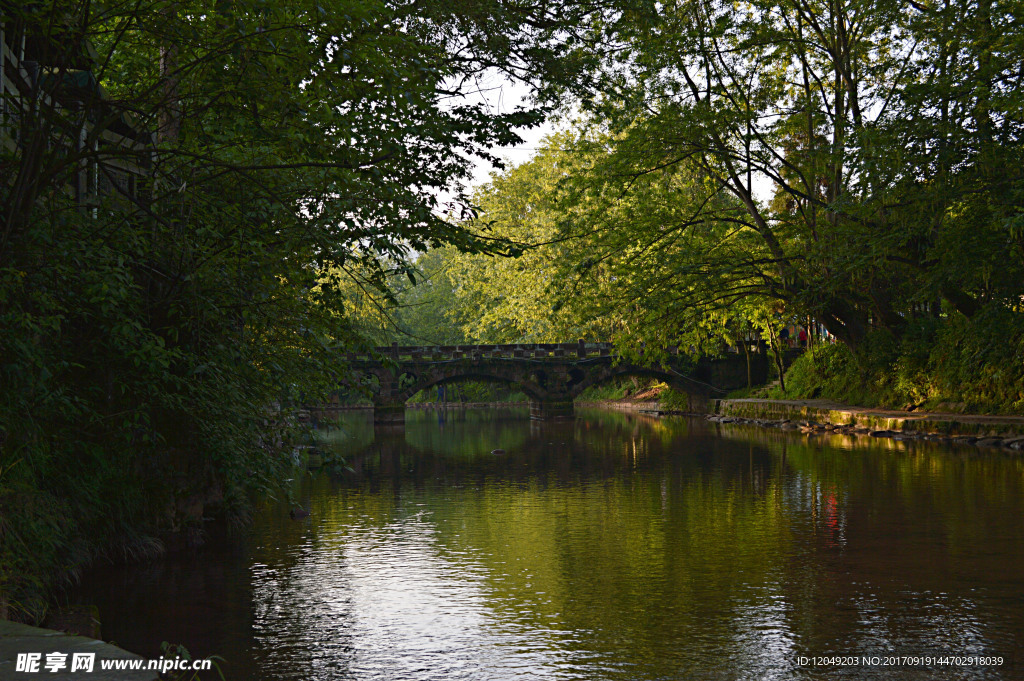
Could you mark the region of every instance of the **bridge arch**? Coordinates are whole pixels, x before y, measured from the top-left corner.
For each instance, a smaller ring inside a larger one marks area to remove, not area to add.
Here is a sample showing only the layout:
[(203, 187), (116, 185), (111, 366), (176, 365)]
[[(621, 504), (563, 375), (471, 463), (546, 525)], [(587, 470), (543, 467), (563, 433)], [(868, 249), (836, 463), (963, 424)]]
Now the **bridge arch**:
[(515, 372), (503, 371), (498, 368), (490, 367), (468, 366), (451, 370), (433, 371), (429, 370), (417, 373), (406, 371), (402, 376), (412, 376), (412, 380), (404, 385), (396, 397), (404, 403), (417, 393), (437, 385), (460, 382), (466, 380), (472, 380), (501, 383), (511, 385), (521, 390), (532, 400), (544, 400), (547, 396), (547, 392), (543, 387)]
[(589, 388), (606, 383), (614, 379), (631, 376), (638, 376), (649, 377), (662, 381), (675, 389), (701, 399), (706, 399), (723, 395), (726, 391), (715, 387), (697, 378), (655, 366), (647, 367), (623, 362), (616, 364), (610, 364), (595, 370), (585, 372), (581, 380), (570, 387), (570, 393), (573, 398), (577, 397)]

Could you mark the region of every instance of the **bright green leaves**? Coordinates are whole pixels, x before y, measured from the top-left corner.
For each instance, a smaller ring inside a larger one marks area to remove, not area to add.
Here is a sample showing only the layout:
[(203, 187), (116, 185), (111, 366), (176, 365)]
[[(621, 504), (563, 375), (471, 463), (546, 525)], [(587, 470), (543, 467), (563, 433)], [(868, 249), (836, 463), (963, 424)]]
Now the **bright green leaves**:
[[(735, 218), (738, 206), (691, 162), (683, 160), (649, 173), (644, 168), (645, 139), (626, 133), (614, 137), (596, 131), (572, 131), (550, 137), (532, 161), (497, 175), (475, 195), (481, 209), (478, 219), (490, 232), (519, 246), (523, 252), (516, 258), (497, 258), (435, 250), (420, 258), (444, 274), (433, 290), (441, 304), (430, 307), (437, 316), (457, 325), (468, 340), (480, 342), (562, 342), (579, 338), (618, 341), (624, 347), (680, 345), (697, 353), (717, 353), (724, 341), (735, 341), (734, 327), (756, 310), (741, 310), (740, 302), (750, 308), (761, 282), (756, 265), (736, 266), (735, 258), (758, 259), (757, 242)], [(708, 263), (706, 253), (713, 253), (718, 260)]]

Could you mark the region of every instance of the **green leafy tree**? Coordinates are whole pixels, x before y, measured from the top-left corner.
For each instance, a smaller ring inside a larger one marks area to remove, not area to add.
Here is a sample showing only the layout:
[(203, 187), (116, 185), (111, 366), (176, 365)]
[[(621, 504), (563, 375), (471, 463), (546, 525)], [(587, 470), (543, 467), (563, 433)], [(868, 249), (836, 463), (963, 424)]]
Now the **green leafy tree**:
[[(901, 336), (913, 306), (940, 299), (970, 317), (987, 301), (1009, 302), (1020, 296), (1021, 266), (1019, 235), (1006, 228), (1021, 207), (1012, 191), (1020, 182), (1019, 40), (1015, 40), (1013, 3), (786, 2), (737, 4), (712, 0), (683, 0), (669, 3), (620, 3), (590, 25), (592, 42), (606, 48), (585, 67), (590, 77), (569, 85), (589, 111), (616, 136), (615, 150), (634, 179), (676, 165), (697, 166), (718, 193), (743, 210), (733, 218), (757, 255), (717, 258), (717, 246), (707, 250), (705, 259), (714, 276), (748, 285), (751, 265), (756, 264), (758, 285), (750, 294), (783, 301), (798, 313), (814, 316), (852, 347), (862, 343), (872, 325)], [(711, 202), (691, 220), (695, 224), (718, 207)], [(679, 305), (691, 305), (690, 288), (683, 287)], [(775, 187), (774, 200), (766, 201), (764, 187)]]
[(536, 122), (539, 111), (498, 115), (461, 97), (466, 82), (489, 69), (520, 74), (564, 43), (545, 11), (498, 0), (454, 10), (439, 2), (325, 0), (300, 5), (249, 0), (162, 0), (148, 4), (51, 2), (0, 3), (4, 39), (23, 68), (5, 64), (0, 169), (0, 497), (0, 615), (36, 616), (44, 587), (105, 549), (148, 550), (152, 536), (199, 538), (204, 509), (219, 507), (244, 517), (247, 492), (272, 487), (286, 461), (287, 409), (335, 388), (345, 348), (374, 343), (365, 294), (383, 295), (395, 273), (410, 270), (408, 254), (441, 244), (476, 252), (501, 248), (442, 215), (436, 191), (455, 188), (455, 213), (469, 204), (457, 187), (469, 176), (471, 157), (518, 140), (511, 128)]
[(459, 303), (454, 316), (468, 336), (486, 342), (564, 342), (581, 338), (597, 340), (603, 331), (598, 315), (580, 315), (575, 312), (586, 305), (586, 296), (575, 290), (571, 296), (564, 287), (571, 282), (563, 278), (563, 265), (574, 260), (578, 244), (558, 240), (559, 224), (564, 217), (557, 199), (561, 181), (575, 171), (586, 157), (565, 146), (573, 142), (568, 134), (549, 138), (533, 160), (491, 178), (491, 182), (479, 189), (474, 197), (480, 208), (477, 224), (490, 234), (513, 243), (519, 252), (513, 258), (495, 258), (485, 254), (454, 255), (450, 273)]
[(394, 311), (396, 331), (414, 344), (437, 345), (454, 345), (472, 342), (455, 322), (458, 302), (457, 293), (458, 284), (452, 272), (452, 260), (458, 257), (458, 252), (450, 248), (438, 248), (429, 250), (419, 255), (415, 262), (416, 270), (416, 283), (406, 280), (396, 295), (398, 305)]
[[(456, 305), (449, 315), (458, 319), (469, 336), (494, 342), (555, 342), (575, 339), (614, 340), (627, 349), (681, 347), (696, 354), (714, 354), (738, 339), (737, 330), (773, 298), (761, 293), (758, 244), (735, 225), (740, 208), (715, 191), (715, 186), (696, 165), (678, 165), (637, 175), (633, 172), (644, 162), (642, 154), (623, 154), (623, 139), (582, 127), (548, 138), (534, 159), (495, 177), (475, 195), (480, 206), (479, 223), (523, 250), (517, 258), (496, 258), (471, 254), (452, 255)], [(726, 279), (707, 258), (710, 251), (722, 262), (747, 261), (745, 272), (736, 264)]]

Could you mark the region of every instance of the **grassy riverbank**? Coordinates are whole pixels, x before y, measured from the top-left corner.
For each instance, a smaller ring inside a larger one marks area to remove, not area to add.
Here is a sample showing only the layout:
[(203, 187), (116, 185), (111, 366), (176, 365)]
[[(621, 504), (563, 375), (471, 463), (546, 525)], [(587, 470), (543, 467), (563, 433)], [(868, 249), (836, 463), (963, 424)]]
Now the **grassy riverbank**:
[[(875, 329), (856, 350), (842, 343), (819, 343), (797, 358), (786, 370), (783, 381), (729, 393), (729, 398), (757, 398), (777, 400), (823, 400), (869, 408), (967, 414), (1024, 415), (1024, 317), (1018, 311), (992, 304), (970, 319), (958, 314), (938, 318), (921, 316), (907, 321), (907, 330), (898, 337), (882, 329)], [(581, 399), (622, 403), (659, 401), (664, 410), (692, 411), (692, 401), (686, 394), (652, 380), (626, 379), (588, 390)]]
[(957, 315), (948, 319), (917, 319), (909, 322), (910, 328), (899, 340), (882, 331), (874, 332), (856, 352), (843, 344), (824, 344), (816, 346), (795, 361), (785, 374), (785, 391), (779, 385), (763, 391), (757, 396), (779, 399), (822, 398), (859, 406), (979, 414), (1024, 414), (1024, 321), (1019, 313), (994, 305), (971, 319)]
[(650, 405), (657, 404), (664, 410), (682, 412), (694, 412), (701, 413), (708, 408), (703, 398), (696, 398), (684, 392), (674, 389), (663, 382), (649, 378), (632, 377), (620, 379), (585, 390), (578, 399), (579, 402), (615, 405), (621, 407), (645, 408)]

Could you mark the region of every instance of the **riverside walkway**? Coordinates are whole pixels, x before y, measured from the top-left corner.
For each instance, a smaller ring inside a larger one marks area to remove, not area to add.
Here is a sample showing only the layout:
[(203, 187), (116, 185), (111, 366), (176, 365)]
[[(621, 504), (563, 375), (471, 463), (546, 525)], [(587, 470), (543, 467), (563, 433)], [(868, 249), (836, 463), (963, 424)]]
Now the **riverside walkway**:
[(890, 436), (933, 436), (953, 439), (964, 443), (1024, 450), (1024, 415), (992, 415), (898, 410), (853, 406), (823, 399), (805, 399), (780, 400), (747, 398), (718, 401), (716, 410), (719, 416), (749, 419), (806, 421), (835, 426), (853, 426), (870, 430), (872, 435), (884, 433)]
[[(158, 681), (157, 671), (143, 670), (103, 670), (102, 660), (141, 660), (141, 657), (99, 640), (7, 621), (0, 621), (0, 679), (14, 681), (18, 679), (46, 679), (54, 681), (80, 681), (85, 678), (94, 681)], [(19, 654), (39, 655), (37, 671), (21, 672), (16, 670)], [(92, 671), (70, 671), (74, 654), (84, 654), (92, 657)], [(60, 668), (55, 671), (46, 668), (47, 657), (55, 653), (66, 657), (52, 657), (55, 666), (60, 662)]]

